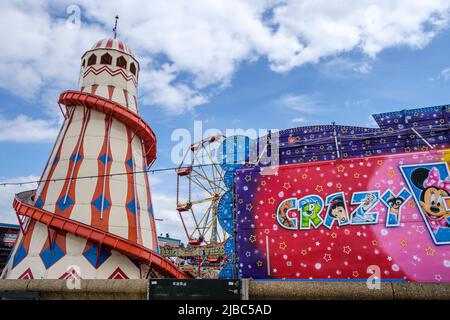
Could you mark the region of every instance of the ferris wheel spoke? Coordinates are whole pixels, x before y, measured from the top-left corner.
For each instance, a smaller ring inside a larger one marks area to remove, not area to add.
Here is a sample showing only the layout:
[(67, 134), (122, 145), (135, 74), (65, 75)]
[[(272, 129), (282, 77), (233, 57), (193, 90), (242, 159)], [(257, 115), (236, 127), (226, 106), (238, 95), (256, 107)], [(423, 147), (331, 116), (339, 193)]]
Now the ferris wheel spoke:
[[(199, 225), (196, 218), (194, 211), (193, 211), (191, 207), (191, 210), (190, 210), (194, 221), (195, 223), (196, 228), (194, 228), (199, 231), (199, 236), (201, 236), (199, 229)], [(194, 231), (193, 233), (195, 233), (195, 229)]]
[(199, 187), (210, 194), (212, 196), (214, 196), (214, 192), (213, 194), (208, 187), (204, 185), (195, 177), (190, 177), (191, 181), (193, 182)]
[(204, 203), (211, 201), (214, 198), (212, 197), (208, 198), (199, 200), (192, 201), (190, 202), (192, 205)]
[[(209, 178), (208, 180), (208, 176), (204, 169), (204, 166), (203, 165), (199, 167), (200, 169), (203, 173), (203, 175), (202, 175), (196, 170), (195, 170), (197, 173), (198, 174), (204, 178), (209, 184), (211, 188), (212, 189), (213, 189), (213, 185), (211, 185), (211, 182)], [(199, 163), (202, 164), (202, 162), (198, 157), (197, 153), (194, 154), (194, 155)]]
[[(197, 175), (192, 177), (198, 180), (196, 181), (203, 186), (202, 187), (206, 190), (212, 190), (214, 191), (214, 188), (215, 182), (196, 170), (194, 170), (192, 171), (196, 173), (196, 174)], [(204, 184), (199, 181), (198, 177), (199, 177), (203, 180), (207, 182), (209, 186), (209, 188), (204, 185)], [(214, 194), (215, 194), (215, 192), (211, 193)]]
[(215, 189), (212, 186), (213, 185), (218, 189), (219, 189), (225, 192), (226, 191), (223, 187), (218, 184), (213, 180), (206, 178), (208, 177), (201, 174), (201, 173), (195, 170), (193, 170), (197, 175), (204, 179), (208, 181), (208, 182), (210, 186), (211, 184), (211, 189)]
[[(211, 144), (208, 144), (208, 148), (206, 149), (205, 150), (207, 154), (210, 161), (211, 167), (211, 171), (214, 183), (217, 181), (216, 171), (214, 165), (214, 160), (212, 158)], [(214, 190), (215, 193), (218, 193), (218, 189)], [(217, 184), (216, 187), (218, 188)]]
[(202, 219), (203, 227), (203, 232), (205, 235), (206, 231), (207, 225), (209, 218), (211, 210), (213, 204), (212, 202), (206, 211)]

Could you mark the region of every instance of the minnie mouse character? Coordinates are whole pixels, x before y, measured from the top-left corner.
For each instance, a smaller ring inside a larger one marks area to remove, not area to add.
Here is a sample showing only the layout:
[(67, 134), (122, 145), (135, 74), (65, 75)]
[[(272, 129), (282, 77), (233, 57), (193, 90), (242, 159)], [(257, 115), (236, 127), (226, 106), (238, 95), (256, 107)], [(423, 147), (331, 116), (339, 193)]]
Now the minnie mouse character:
[(448, 197), (450, 193), (450, 180), (446, 179), (441, 181), (439, 171), (435, 166), (431, 170), (424, 168), (415, 169), (411, 174), (411, 181), (417, 188), (421, 190), (420, 197), (420, 206), (427, 217), (431, 228), (436, 237), (436, 240), (450, 240), (450, 212), (445, 209), (444, 198)]

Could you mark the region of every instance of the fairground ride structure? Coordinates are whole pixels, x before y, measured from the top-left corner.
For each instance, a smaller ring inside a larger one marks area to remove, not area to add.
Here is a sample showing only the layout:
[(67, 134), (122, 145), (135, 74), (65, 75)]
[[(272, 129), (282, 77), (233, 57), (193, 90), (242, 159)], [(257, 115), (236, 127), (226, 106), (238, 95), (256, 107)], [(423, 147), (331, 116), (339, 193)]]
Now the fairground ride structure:
[[(145, 171), (151, 166), (156, 157), (156, 137), (149, 125), (139, 116), (136, 94), (140, 68), (139, 64), (131, 50), (121, 41), (115, 38), (100, 40), (82, 56), (79, 84), (79, 91), (66, 91), (61, 94), (58, 103), (64, 116), (64, 121), (40, 180), (37, 190), (17, 194), (13, 203), (22, 230), (1, 277), (8, 279), (64, 279), (73, 278), (96, 279), (130, 279), (154, 277), (187, 278), (186, 274), (168, 260), (158, 254), (158, 246), (148, 177)], [(77, 179), (84, 176), (92, 176), (92, 179)], [(125, 171), (127, 175), (114, 175)]]

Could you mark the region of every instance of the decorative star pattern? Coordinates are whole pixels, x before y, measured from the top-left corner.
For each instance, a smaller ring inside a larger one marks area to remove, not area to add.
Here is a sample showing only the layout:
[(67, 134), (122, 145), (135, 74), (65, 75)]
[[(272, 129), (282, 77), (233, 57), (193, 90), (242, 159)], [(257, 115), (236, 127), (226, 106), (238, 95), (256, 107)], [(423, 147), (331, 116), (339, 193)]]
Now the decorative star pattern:
[[(293, 165), (272, 175), (249, 174), (248, 170), (236, 173), (236, 192), (239, 196), (236, 206), (238, 229), (238, 247), (241, 276), (259, 278), (314, 279), (367, 279), (367, 265), (379, 265), (384, 279), (389, 279), (413, 281), (450, 281), (449, 265), (450, 261), (449, 246), (435, 246), (414, 199), (408, 200), (402, 208), (402, 224), (398, 227), (386, 227), (386, 206), (379, 202), (372, 210), (379, 212), (379, 222), (374, 225), (339, 225), (335, 223), (329, 230), (324, 225), (306, 230), (289, 230), (278, 223), (276, 217), (277, 208), (282, 201), (288, 198), (301, 198), (314, 193), (324, 199), (332, 193), (343, 192), (349, 212), (356, 208), (350, 203), (352, 194), (357, 191), (380, 190), (381, 195), (388, 187), (393, 193), (398, 194), (402, 188), (407, 187), (399, 169), (399, 163), (411, 164), (437, 162), (442, 161), (440, 152), (434, 154), (407, 154), (393, 158), (375, 158), (345, 159), (338, 162), (335, 166)], [(266, 274), (268, 267), (271, 271), (270, 275)], [(270, 265), (266, 267), (266, 260)], [(294, 210), (290, 213), (295, 216)], [(266, 247), (269, 253), (268, 260)]]

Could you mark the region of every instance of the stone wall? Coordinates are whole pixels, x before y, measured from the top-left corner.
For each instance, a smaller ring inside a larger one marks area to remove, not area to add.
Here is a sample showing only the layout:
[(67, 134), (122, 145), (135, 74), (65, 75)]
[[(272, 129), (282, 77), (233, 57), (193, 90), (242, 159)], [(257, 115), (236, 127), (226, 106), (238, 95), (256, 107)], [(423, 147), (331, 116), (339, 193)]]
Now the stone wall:
[(249, 281), (247, 280), (243, 282), (243, 287), (248, 286), (248, 297), (250, 300), (265, 299), (295, 299), (300, 300), (323, 299), (358, 299), (373, 300), (377, 299), (390, 300), (419, 299), (443, 299), (450, 300), (450, 283), (406, 283), (386, 282), (380, 284), (380, 289), (368, 289), (365, 282), (305, 282), (283, 281)]

